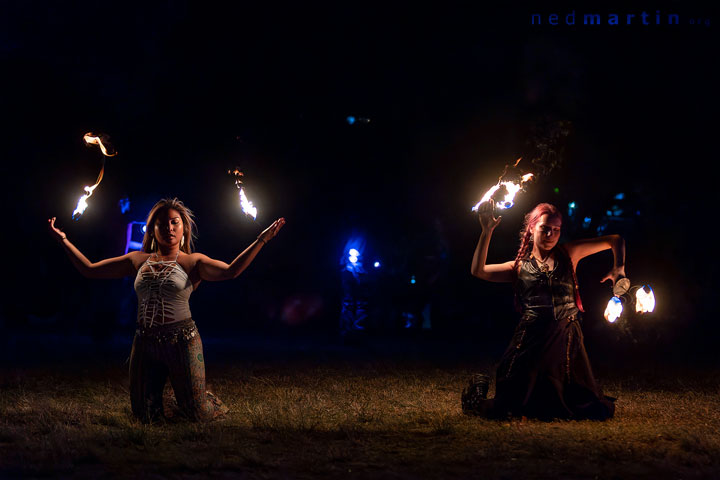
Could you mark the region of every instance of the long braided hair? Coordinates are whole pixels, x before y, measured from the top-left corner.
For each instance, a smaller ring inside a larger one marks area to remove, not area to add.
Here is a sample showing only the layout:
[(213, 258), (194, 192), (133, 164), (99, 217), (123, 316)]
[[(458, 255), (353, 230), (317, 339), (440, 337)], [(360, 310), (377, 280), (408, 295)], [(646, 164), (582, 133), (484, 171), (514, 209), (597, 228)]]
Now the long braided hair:
[(524, 259), (532, 249), (533, 241), (533, 231), (542, 216), (546, 214), (552, 217), (559, 218), (562, 222), (562, 215), (558, 209), (553, 205), (548, 203), (540, 203), (531, 211), (525, 216), (523, 226), (520, 232), (520, 245), (513, 266), (513, 271), (517, 272), (520, 261)]

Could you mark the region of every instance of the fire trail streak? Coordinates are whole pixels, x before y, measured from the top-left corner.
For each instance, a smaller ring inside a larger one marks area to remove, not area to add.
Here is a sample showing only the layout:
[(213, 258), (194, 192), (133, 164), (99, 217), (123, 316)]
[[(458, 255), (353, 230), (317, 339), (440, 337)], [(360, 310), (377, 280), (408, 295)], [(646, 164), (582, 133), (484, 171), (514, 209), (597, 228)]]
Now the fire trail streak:
[[(117, 155), (117, 153), (108, 142), (106, 146), (107, 138), (104, 134), (96, 135), (91, 132), (85, 134), (83, 138), (87, 145), (98, 145), (103, 155), (103, 162), (100, 172), (94, 185), (84, 187), (86, 194), (81, 196), (74, 211), (73, 210), (72, 218), (77, 221), (82, 215), (87, 207), (88, 207), (87, 200), (92, 194), (103, 178), (104, 173), (105, 157), (109, 157)], [(102, 141), (104, 137), (106, 141)]]

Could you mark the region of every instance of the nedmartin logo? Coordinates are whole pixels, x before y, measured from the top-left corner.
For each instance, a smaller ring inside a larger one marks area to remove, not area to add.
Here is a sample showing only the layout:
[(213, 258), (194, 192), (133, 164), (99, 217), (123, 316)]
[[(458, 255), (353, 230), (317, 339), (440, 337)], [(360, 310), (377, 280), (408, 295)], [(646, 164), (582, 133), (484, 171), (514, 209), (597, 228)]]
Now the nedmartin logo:
[(685, 25), (695, 25), (710, 26), (710, 18), (704, 17), (694, 17), (682, 18), (678, 13), (666, 13), (656, 10), (654, 14), (643, 11), (639, 13), (578, 13), (574, 10), (565, 14), (552, 13), (546, 14), (535, 13), (531, 14), (531, 25), (548, 25), (553, 26), (566, 25), (571, 26), (578, 25), (587, 26), (607, 25), (611, 26), (630, 25), (644, 26), (659, 25), (668, 25), (672, 26)]

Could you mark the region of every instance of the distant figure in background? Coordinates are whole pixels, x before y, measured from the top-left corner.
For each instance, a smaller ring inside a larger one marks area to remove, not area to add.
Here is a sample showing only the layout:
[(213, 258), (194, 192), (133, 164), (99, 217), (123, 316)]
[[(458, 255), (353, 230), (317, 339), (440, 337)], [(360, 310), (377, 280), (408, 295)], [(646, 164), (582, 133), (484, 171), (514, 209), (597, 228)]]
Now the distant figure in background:
[(286, 221), (281, 217), (261, 233), (255, 241), (229, 264), (193, 251), (193, 231), (195, 227), (192, 212), (177, 198), (159, 200), (149, 212), (142, 250), (130, 252), (122, 256), (91, 262), (67, 239), (67, 235), (55, 226), (56, 216), (48, 220), (49, 231), (53, 238), (61, 243), (71, 261), (81, 274), (89, 278), (120, 278), (135, 275), (135, 288), (138, 298), (137, 327), (130, 358), (130, 375), (131, 403), (133, 414), (145, 423), (163, 417), (163, 389), (169, 377), (180, 414), (192, 420), (207, 421), (224, 415), (228, 410), (219, 399), (205, 388), (205, 370), (202, 343), (189, 309), (189, 296), (203, 280), (217, 281), (235, 278), (247, 268), (264, 245), (276, 235)]
[(342, 304), (339, 329), (341, 339), (346, 340), (354, 339), (363, 333), (367, 326), (369, 311), (370, 289), (368, 271), (364, 268), (359, 250), (352, 248), (348, 248), (341, 262), (343, 266), (341, 272), (342, 294)]
[[(487, 254), (492, 233), (502, 219), (493, 215), (494, 204), (492, 200), (480, 206), (479, 217), (482, 231), (472, 259), (471, 272), (475, 277), (494, 282), (513, 282), (521, 318), (510, 344), (500, 360), (496, 374), (496, 396), (492, 399), (475, 399), (467, 409), (465, 399), (463, 404), (465, 412), (493, 418), (512, 416), (524, 416), (545, 419), (559, 418), (604, 420), (614, 416), (614, 399), (604, 396), (595, 380), (585, 348), (580, 322), (582, 309), (575, 274), (576, 265), (582, 258), (611, 248), (614, 256), (614, 266), (602, 281), (610, 280), (614, 283), (624, 275), (625, 248), (623, 239), (618, 234), (576, 241), (558, 245), (563, 217), (555, 206), (542, 202), (525, 216), (525, 222), (521, 234), (521, 244), (515, 259), (501, 264), (486, 264)], [(486, 393), (487, 386), (478, 390)]]

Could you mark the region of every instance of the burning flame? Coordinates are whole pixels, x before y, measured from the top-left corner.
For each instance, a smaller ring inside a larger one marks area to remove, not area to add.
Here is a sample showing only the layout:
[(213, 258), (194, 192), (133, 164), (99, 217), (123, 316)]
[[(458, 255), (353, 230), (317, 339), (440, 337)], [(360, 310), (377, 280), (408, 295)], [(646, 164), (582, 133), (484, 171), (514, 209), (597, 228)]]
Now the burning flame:
[(112, 153), (109, 153), (108, 149), (102, 140), (103, 135), (98, 136), (93, 134), (92, 132), (88, 132), (83, 137), (85, 141), (88, 145), (98, 145), (102, 152), (104, 156), (111, 157), (117, 155), (117, 152), (113, 150), (111, 146), (108, 145), (112, 151)]
[(81, 196), (77, 204), (76, 209), (73, 211), (72, 218), (77, 221), (82, 215), (88, 206), (87, 199), (92, 195), (94, 190), (98, 186), (102, 179), (104, 174), (104, 157), (109, 157), (117, 155), (117, 153), (110, 145), (106, 146), (102, 139), (105, 135), (95, 135), (91, 132), (87, 132), (83, 138), (87, 145), (98, 145), (103, 155), (103, 164), (97, 179), (93, 186), (85, 186), (84, 189), (86, 194)]
[(637, 290), (636, 295), (636, 312), (640, 313), (644, 313), (653, 312), (655, 307), (655, 299), (654, 294), (652, 289), (649, 285), (645, 285)]
[[(523, 188), (524, 184), (533, 178), (533, 174), (529, 173), (522, 176), (519, 182), (511, 181), (501, 181), (507, 172), (509, 165), (506, 165), (504, 170), (498, 181), (498, 183), (485, 193), (482, 198), (472, 209), (472, 211), (478, 211), (481, 204), (490, 201), (490, 199), (494, 197), (498, 191), (504, 189), (505, 194), (503, 200), (495, 199), (495, 204), (498, 209), (507, 209), (513, 207), (515, 195)], [(514, 169), (522, 159), (522, 157), (517, 159), (513, 166)]]
[(247, 215), (251, 216), (255, 221), (257, 216), (257, 208), (253, 204), (247, 197), (242, 184), (242, 177), (245, 175), (237, 168), (228, 171), (228, 174), (235, 175), (235, 183), (239, 191), (240, 203), (242, 211)]
[(74, 220), (78, 220), (88, 206), (87, 200), (92, 194), (95, 189), (99, 183), (99, 179), (96, 184), (91, 187), (89, 186), (85, 186), (84, 189), (86, 192), (86, 194), (81, 196), (79, 200), (75, 210), (73, 212), (72, 217)]
[(239, 191), (241, 208), (245, 214), (252, 216), (253, 219), (256, 219), (257, 215), (257, 209), (250, 200), (249, 202), (244, 190), (241, 186)]
[(619, 318), (622, 313), (623, 309), (621, 300), (617, 296), (613, 296), (609, 301), (604, 313), (604, 317), (608, 322), (613, 323)]
[(480, 201), (472, 208), (472, 211), (477, 211), (482, 203), (489, 201), (498, 190), (504, 187), (507, 192), (502, 200), (496, 201), (497, 208), (502, 209), (507, 209), (513, 206), (514, 202), (513, 201), (515, 196), (522, 188), (524, 183), (525, 183), (534, 177), (532, 173), (524, 174), (519, 183), (508, 181), (500, 182), (487, 191)]

